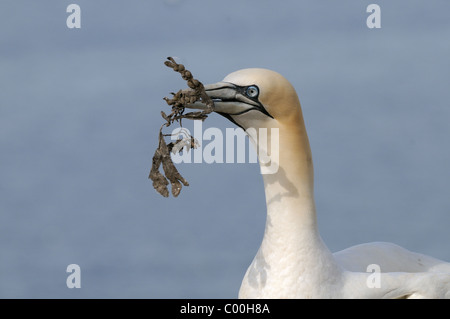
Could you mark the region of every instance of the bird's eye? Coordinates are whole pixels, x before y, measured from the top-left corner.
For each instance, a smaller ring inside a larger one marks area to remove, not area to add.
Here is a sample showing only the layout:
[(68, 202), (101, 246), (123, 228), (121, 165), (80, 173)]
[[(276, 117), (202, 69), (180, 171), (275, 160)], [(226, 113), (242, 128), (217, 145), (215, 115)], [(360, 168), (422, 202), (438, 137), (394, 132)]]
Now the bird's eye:
[(259, 92), (259, 90), (257, 86), (252, 86), (254, 85), (247, 87), (246, 91), (246, 95), (252, 98), (256, 98), (258, 96)]

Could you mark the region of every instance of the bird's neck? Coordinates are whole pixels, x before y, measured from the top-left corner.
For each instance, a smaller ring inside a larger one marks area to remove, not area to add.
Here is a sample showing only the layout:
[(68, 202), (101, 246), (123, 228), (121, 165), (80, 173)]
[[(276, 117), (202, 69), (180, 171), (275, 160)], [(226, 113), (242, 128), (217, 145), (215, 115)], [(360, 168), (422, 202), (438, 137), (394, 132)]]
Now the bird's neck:
[[(322, 241), (318, 231), (314, 195), (314, 182), (312, 157), (308, 138), (301, 113), (299, 119), (288, 125), (282, 125), (278, 123), (279, 147), (278, 160), (276, 154), (271, 154), (271, 158), (279, 161), (278, 170), (264, 173), (266, 165), (260, 163), (264, 181), (267, 210), (266, 226), (263, 241), (253, 264), (266, 264), (267, 280), (272, 277), (274, 281), (292, 282), (293, 290), (298, 285), (294, 283), (304, 276), (321, 276), (320, 271), (336, 271), (335, 263), (331, 253)], [(269, 150), (276, 151), (276, 147), (271, 146)], [(329, 267), (325, 270), (321, 269), (321, 265)], [(285, 273), (286, 278), (277, 278)], [(272, 144), (277, 142), (269, 138)]]
[[(267, 209), (267, 219), (265, 233), (265, 240), (278, 242), (293, 248), (319, 238), (314, 197), (314, 178), (312, 157), (308, 137), (301, 116), (297, 123), (278, 126), (279, 144), (278, 154), (271, 154), (270, 152), (277, 152), (276, 148), (272, 146), (275, 141), (271, 138), (271, 151), (268, 152), (272, 160), (278, 160), (278, 164), (270, 163), (272, 170), (265, 170), (268, 165), (260, 162), (264, 183)], [(276, 133), (272, 127), (270, 136)]]

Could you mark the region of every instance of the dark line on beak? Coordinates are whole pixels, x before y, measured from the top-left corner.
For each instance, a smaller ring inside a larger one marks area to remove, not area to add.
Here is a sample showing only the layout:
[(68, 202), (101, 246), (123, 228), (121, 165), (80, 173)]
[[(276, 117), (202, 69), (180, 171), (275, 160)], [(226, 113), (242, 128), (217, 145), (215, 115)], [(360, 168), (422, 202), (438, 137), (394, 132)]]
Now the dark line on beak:
[(240, 125), (232, 118), (230, 114), (219, 112), (215, 112), (218, 114), (226, 118), (234, 124), (239, 127), (245, 131), (245, 129)]

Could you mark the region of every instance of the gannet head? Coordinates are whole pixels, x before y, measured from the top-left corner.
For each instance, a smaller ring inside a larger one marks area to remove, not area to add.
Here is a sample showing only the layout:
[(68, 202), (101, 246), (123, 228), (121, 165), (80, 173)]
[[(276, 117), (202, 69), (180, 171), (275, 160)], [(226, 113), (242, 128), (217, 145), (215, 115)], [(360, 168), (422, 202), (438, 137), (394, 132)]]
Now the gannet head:
[(252, 128), (271, 127), (276, 127), (290, 122), (301, 114), (300, 104), (295, 90), (288, 80), (278, 73), (270, 70), (258, 68), (241, 69), (228, 75), (222, 81), (214, 84), (205, 85), (205, 91), (214, 101), (214, 111), (224, 116), (244, 129)]
[[(282, 165), (289, 165), (290, 157), (289, 152), (279, 152), (279, 150), (289, 148), (291, 153), (295, 153), (304, 161), (297, 161), (297, 166), (306, 172), (298, 173), (307, 176), (308, 180), (312, 180), (312, 164), (310, 148), (299, 100), (295, 90), (288, 80), (276, 72), (270, 70), (257, 68), (238, 70), (228, 75), (220, 82), (204, 86), (206, 94), (214, 101), (214, 111), (224, 116), (243, 129), (247, 133), (257, 152), (262, 174), (266, 175), (275, 174)], [(191, 108), (205, 109), (205, 105), (199, 102), (185, 106)]]

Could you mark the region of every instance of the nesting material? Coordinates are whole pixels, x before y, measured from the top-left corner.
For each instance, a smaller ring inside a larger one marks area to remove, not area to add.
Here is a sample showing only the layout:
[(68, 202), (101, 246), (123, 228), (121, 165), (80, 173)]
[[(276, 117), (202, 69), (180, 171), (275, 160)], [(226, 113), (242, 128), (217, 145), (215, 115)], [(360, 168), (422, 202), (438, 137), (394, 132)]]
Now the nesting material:
[[(168, 57), (164, 64), (181, 74), (182, 78), (187, 81), (188, 89), (180, 90), (176, 93), (172, 93), (172, 98), (163, 97), (167, 104), (172, 107), (170, 115), (161, 110), (161, 115), (166, 122), (160, 126), (158, 146), (154, 154), (149, 177), (153, 182), (153, 186), (158, 193), (165, 197), (169, 196), (168, 186), (170, 181), (172, 196), (177, 197), (180, 193), (183, 185), (189, 187), (189, 183), (180, 175), (171, 158), (171, 152), (176, 154), (184, 149), (187, 151), (198, 146), (195, 140), (191, 135), (184, 138), (179, 138), (174, 142), (166, 143), (165, 137), (170, 137), (172, 134), (163, 134), (163, 128), (168, 127), (177, 122), (182, 128), (182, 119), (199, 120), (204, 121), (213, 110), (214, 104), (205, 91), (203, 84), (192, 76), (191, 72), (185, 69), (184, 65), (176, 63), (172, 57)], [(195, 103), (200, 102), (206, 105), (205, 110), (193, 112), (184, 113), (186, 105)], [(162, 164), (163, 172), (159, 171)]]

